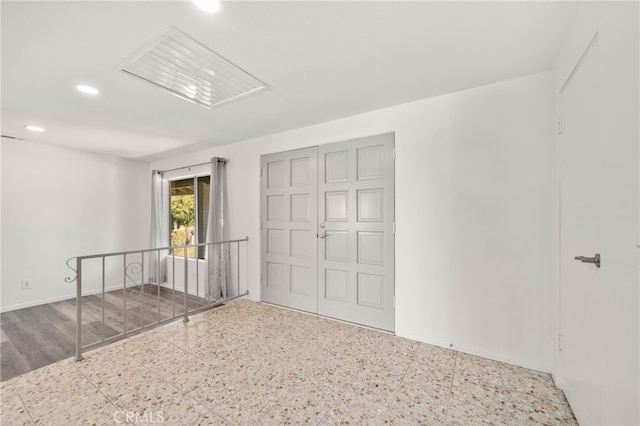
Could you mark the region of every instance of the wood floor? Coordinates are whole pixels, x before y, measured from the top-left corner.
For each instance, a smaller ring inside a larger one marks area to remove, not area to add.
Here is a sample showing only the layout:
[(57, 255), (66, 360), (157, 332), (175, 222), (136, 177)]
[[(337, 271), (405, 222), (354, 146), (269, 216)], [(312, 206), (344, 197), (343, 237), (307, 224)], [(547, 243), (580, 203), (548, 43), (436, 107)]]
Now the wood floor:
[[(0, 346), (0, 381), (4, 381), (71, 356), (75, 354), (76, 318), (76, 299), (63, 301), (21, 309), (0, 314), (1, 341)], [(101, 295), (84, 296), (82, 300), (83, 324), (82, 330), (83, 346), (100, 343), (104, 334), (105, 340), (119, 335), (125, 330), (131, 332), (144, 326), (184, 314), (184, 293), (146, 283), (143, 296), (136, 287), (127, 289), (126, 301), (122, 290), (105, 293), (104, 301)], [(188, 294), (187, 299), (188, 311), (205, 306), (208, 301)], [(104, 302), (104, 327), (102, 324)]]

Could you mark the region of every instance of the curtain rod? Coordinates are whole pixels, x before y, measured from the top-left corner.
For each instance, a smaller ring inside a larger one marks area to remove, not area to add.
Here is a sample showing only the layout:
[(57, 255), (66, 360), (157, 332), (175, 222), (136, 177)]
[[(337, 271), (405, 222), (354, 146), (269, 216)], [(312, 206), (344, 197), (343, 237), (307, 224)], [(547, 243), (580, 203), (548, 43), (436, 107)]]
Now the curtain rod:
[[(206, 165), (210, 164), (210, 160), (209, 162), (200, 163), (171, 169), (163, 170), (158, 170), (159, 173), (165, 173), (178, 170), (186, 169), (199, 166)], [(218, 162), (222, 162), (225, 163), (228, 161), (224, 158), (218, 158)]]

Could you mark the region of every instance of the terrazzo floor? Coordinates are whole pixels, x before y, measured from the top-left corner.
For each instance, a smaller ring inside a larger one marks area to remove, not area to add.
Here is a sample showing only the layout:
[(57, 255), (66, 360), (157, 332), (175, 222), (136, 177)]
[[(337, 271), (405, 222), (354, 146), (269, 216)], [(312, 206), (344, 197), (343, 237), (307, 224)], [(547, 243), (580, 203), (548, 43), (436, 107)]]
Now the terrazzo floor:
[(340, 424), (513, 425), (573, 425), (577, 424), (562, 392), (554, 386), (549, 375), (393, 336), (388, 334), (260, 303), (242, 300), (193, 316), (189, 323), (176, 322), (87, 353), (81, 363), (68, 359), (0, 383), (0, 424), (5, 425), (37, 424), (58, 425), (164, 424), (175, 425), (255, 424), (310, 424), (327, 426)]

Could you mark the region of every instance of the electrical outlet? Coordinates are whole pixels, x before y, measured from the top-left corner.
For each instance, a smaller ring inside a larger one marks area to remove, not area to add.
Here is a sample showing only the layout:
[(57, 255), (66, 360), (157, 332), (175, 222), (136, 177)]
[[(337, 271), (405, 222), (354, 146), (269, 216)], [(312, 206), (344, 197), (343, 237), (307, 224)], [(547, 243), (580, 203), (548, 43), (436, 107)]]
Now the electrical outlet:
[(26, 279), (21, 281), (21, 289), (24, 290), (28, 290), (32, 288), (32, 283), (30, 279)]

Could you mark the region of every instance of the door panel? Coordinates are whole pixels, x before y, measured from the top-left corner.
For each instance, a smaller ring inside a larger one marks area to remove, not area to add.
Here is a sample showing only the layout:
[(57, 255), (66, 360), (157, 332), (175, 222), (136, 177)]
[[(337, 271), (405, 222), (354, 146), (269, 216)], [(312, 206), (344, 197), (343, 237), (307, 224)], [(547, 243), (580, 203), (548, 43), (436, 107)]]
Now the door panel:
[(261, 161), (261, 178), (262, 274), (261, 279), (262, 297), (264, 301), (310, 312), (317, 312), (317, 292), (316, 288), (317, 258), (316, 228), (317, 224), (317, 147), (264, 156)]
[(319, 195), (318, 300), (318, 310), (319, 314), (390, 331), (394, 331), (394, 238), (393, 231), (394, 209), (394, 172), (393, 155), (394, 137), (392, 133), (318, 147), (319, 162), (318, 191)]
[[(596, 37), (559, 93), (559, 100), (562, 131), (560, 138), (560, 270), (560, 328), (562, 345), (559, 357), (562, 375), (565, 380), (564, 391), (580, 424), (601, 424), (602, 391), (601, 350), (600, 345), (602, 333), (600, 269), (593, 265), (575, 260), (576, 255), (592, 257), (600, 251), (600, 212), (598, 195), (602, 189), (600, 185), (601, 180), (599, 116), (598, 44)], [(604, 269), (607, 261), (606, 254), (603, 254)]]

